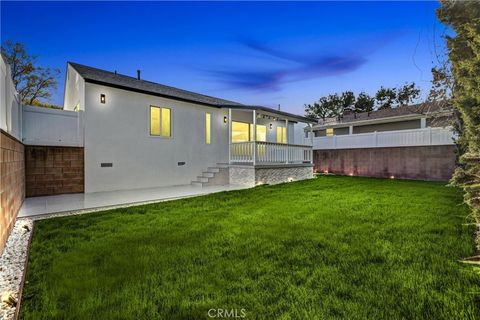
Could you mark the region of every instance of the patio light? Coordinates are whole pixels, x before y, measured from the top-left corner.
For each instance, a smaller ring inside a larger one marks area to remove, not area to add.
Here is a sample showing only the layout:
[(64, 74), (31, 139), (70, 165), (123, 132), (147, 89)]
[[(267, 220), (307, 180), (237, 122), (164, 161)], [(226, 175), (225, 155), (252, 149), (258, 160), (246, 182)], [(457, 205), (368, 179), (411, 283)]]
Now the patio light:
[(228, 117), (226, 116), (224, 116), (223, 121), (225, 123), (227, 123)]
[(271, 122), (269, 125), (269, 129), (272, 129), (273, 126)]
[(100, 97), (100, 103), (105, 104), (106, 102), (106, 98), (105, 94), (101, 94)]
[(390, 175), (390, 179), (394, 179), (396, 178), (392, 175), (391, 177)]

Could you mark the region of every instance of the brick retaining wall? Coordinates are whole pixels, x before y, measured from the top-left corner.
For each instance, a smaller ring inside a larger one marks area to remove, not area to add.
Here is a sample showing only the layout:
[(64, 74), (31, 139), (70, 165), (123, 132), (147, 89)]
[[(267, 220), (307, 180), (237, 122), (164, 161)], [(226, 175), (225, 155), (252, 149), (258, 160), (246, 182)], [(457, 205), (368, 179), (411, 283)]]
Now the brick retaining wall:
[(35, 146), (25, 146), (26, 168), (26, 197), (35, 196), (50, 195), (72, 193), (84, 192), (84, 149), (80, 147), (57, 147)]
[(316, 172), (326, 172), (345, 175), (351, 174), (361, 176), (384, 177), (391, 177), (408, 179), (429, 180), (449, 180), (455, 168), (455, 156), (454, 152), (455, 148), (452, 144), (442, 146), (393, 147), (385, 148), (368, 148), (350, 149), (314, 150), (314, 168)]
[(3, 131), (0, 131), (0, 253), (3, 251), (4, 245), (13, 226), (19, 210), (25, 197), (25, 175), (24, 152), (24, 147), (22, 143)]

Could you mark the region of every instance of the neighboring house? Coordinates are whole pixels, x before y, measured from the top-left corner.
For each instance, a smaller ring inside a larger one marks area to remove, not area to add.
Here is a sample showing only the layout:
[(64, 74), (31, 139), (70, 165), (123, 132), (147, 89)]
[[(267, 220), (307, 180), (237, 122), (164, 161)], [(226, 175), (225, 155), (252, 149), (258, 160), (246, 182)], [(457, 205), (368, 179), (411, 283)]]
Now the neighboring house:
[[(96, 192), (191, 184), (200, 186), (219, 184), (254, 185), (264, 183), (277, 183), (313, 177), (312, 144), (304, 145), (303, 130), (310, 120), (300, 116), (260, 106), (251, 106), (190, 92), (140, 79), (140, 74), (135, 78), (74, 63), (68, 63), (65, 84), (64, 111), (25, 107), (23, 143), (29, 146), (26, 151), (27, 196), (79, 192)], [(60, 185), (54, 184), (56, 170), (50, 170), (46, 167), (43, 174), (37, 169), (50, 158), (54, 160), (69, 158), (70, 162), (57, 163), (63, 173), (69, 173), (67, 181)], [(33, 184), (29, 187), (28, 180), (40, 180), (48, 182), (52, 177), (52, 183)]]
[(321, 119), (313, 126), (314, 138), (314, 160), (316, 172), (368, 176), (436, 180), (448, 180), (451, 176), (455, 167), (455, 157), (454, 134), (451, 127), (452, 115), (452, 109), (442, 109), (439, 104), (429, 103), (415, 105), (355, 114), (351, 113), (340, 117)]

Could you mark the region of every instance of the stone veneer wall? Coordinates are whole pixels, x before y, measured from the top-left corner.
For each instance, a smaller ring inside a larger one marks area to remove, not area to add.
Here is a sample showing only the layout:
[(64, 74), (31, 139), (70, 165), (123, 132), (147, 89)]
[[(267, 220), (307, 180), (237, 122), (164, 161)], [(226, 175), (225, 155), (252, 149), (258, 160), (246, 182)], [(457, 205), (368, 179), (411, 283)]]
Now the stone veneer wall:
[(23, 144), (3, 131), (0, 134), (0, 253), (2, 252), (6, 241), (11, 230), (14, 224), (19, 210), (25, 197), (25, 175), (24, 152), (24, 148)]
[(26, 193), (27, 197), (34, 196), (50, 195), (72, 193), (79, 193), (84, 192), (84, 149), (80, 147), (57, 147), (35, 146), (25, 146), (26, 170)]
[(251, 166), (234, 166), (230, 166), (229, 172), (230, 180), (230, 184), (238, 185), (253, 186), (260, 184), (277, 184), (291, 181), (295, 181), (309, 179), (313, 177), (313, 165), (284, 165), (272, 167), (270, 166), (259, 166), (255, 167)]
[(381, 177), (391, 177), (408, 179), (429, 180), (435, 180), (444, 181), (449, 180), (455, 168), (455, 148), (452, 144), (442, 146), (393, 147), (385, 148), (372, 148), (329, 150), (314, 150), (314, 163), (316, 172), (327, 172), (336, 174)]

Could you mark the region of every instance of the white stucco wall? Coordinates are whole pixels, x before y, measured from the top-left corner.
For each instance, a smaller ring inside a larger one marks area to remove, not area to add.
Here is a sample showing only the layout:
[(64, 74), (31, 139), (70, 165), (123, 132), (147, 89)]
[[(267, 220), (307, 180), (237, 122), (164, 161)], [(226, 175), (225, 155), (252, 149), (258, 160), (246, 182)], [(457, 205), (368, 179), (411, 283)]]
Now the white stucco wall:
[(0, 128), (19, 140), (22, 138), (22, 113), (20, 99), (11, 78), (10, 69), (0, 54)]
[[(223, 117), (228, 115), (228, 110), (209, 107), (147, 95), (109, 87), (86, 83), (85, 88), (85, 191), (90, 192), (188, 184), (210, 166), (214, 166), (219, 162), (228, 163), (228, 125), (223, 122)], [(172, 108), (172, 138), (153, 137), (149, 135), (149, 119), (150, 105)], [(212, 114), (212, 124), (211, 145), (205, 145), (205, 112)], [(106, 104), (100, 104), (100, 96), (103, 92), (106, 96)], [(100, 167), (100, 163), (112, 163), (113, 167)], [(184, 166), (178, 166), (178, 162), (185, 162)]]
[(85, 110), (85, 81), (71, 65), (67, 65), (67, 71), (65, 83), (64, 102), (64, 110), (73, 111), (76, 105), (79, 104), (79, 110)]

